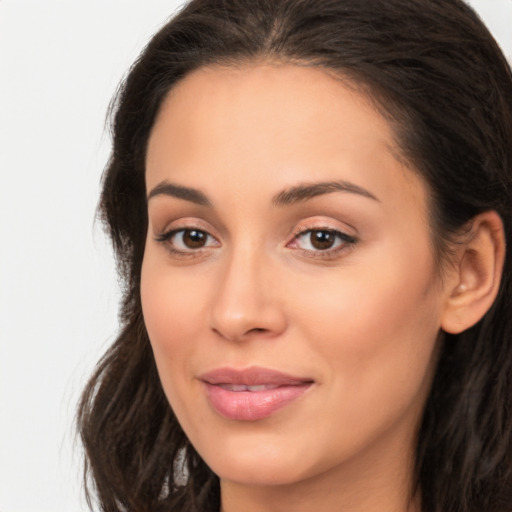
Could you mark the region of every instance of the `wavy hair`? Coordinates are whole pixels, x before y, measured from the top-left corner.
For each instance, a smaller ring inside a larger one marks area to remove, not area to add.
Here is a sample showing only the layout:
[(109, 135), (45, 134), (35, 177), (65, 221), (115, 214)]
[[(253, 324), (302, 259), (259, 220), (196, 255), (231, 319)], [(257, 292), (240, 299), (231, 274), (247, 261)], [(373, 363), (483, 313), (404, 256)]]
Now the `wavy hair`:
[[(503, 219), (507, 246), (512, 248), (512, 76), (509, 64), (476, 13), (461, 0), (192, 0), (151, 39), (123, 82), (113, 106), (113, 149), (104, 174), (99, 213), (112, 240), (123, 285), (120, 334), (99, 363), (83, 394), (76, 421), (85, 450), (85, 470), (89, 505), (95, 495), (102, 512), (176, 511), (181, 512), (218, 511), (220, 500), (219, 482), (188, 441), (162, 391), (142, 315), (139, 285), (147, 226), (147, 207), (144, 177), (146, 144), (163, 99), (179, 80), (201, 66), (217, 64), (234, 65), (262, 58), (320, 67), (352, 81), (388, 119), (393, 129), (403, 157), (425, 180), (429, 191), (432, 234), (436, 254), (441, 260), (451, 236), (481, 211), (495, 210)], [(512, 251), (508, 250), (499, 294), (492, 307), (477, 325), (458, 335), (446, 335), (418, 436), (415, 460), (415, 484), (421, 495), (422, 512), (510, 512), (512, 508)]]

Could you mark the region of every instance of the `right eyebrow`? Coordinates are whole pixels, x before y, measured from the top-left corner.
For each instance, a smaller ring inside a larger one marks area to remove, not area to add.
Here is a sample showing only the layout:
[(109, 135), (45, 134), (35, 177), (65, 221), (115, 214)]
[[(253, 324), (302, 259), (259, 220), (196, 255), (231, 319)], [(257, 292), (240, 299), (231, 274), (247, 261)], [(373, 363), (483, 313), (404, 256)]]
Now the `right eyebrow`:
[(164, 180), (164, 181), (155, 186), (149, 193), (147, 197), (147, 202), (154, 197), (161, 195), (169, 196), (188, 201), (203, 206), (212, 207), (211, 203), (204, 193), (197, 189), (174, 184), (168, 182)]

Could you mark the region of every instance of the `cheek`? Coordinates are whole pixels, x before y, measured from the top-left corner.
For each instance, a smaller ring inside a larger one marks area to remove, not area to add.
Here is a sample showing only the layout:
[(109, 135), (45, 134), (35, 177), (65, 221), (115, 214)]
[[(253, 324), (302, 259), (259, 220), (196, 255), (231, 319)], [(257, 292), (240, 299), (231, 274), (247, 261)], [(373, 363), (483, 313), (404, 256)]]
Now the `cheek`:
[(204, 312), (207, 305), (208, 273), (200, 275), (198, 271), (192, 267), (176, 268), (166, 262), (165, 248), (155, 247), (150, 245), (145, 252), (141, 273), (141, 296), (143, 315), (150, 339), (154, 346), (161, 345), (169, 346), (170, 350), (179, 348), (182, 344), (177, 341), (173, 344), (173, 340), (178, 340), (187, 335), (193, 335), (195, 329), (200, 327), (197, 318), (204, 318)]
[[(396, 342), (408, 334), (413, 338), (421, 338), (425, 328), (431, 323), (438, 324), (439, 309), (442, 296), (436, 281), (427, 239), (423, 244), (412, 247), (405, 243), (401, 244), (382, 243), (365, 251), (363, 256), (354, 259), (352, 263), (327, 275), (313, 286), (309, 286), (308, 300), (309, 306), (314, 308), (318, 320), (317, 325), (330, 326), (333, 332), (351, 332), (352, 334), (346, 338), (348, 345), (355, 344), (352, 348), (357, 349), (381, 340), (374, 348), (378, 348), (386, 338), (397, 336)], [(357, 334), (374, 332), (375, 336), (364, 337)]]
[(346, 268), (336, 277), (330, 276), (307, 288), (311, 291), (306, 297), (296, 293), (291, 297), (299, 297), (294, 307), (300, 313), (302, 334), (314, 347), (316, 357), (329, 364), (331, 370), (328, 375), (329, 383), (362, 414), (391, 414), (390, 404), (395, 404), (397, 410), (407, 407), (418, 393), (424, 395), (428, 388), (435, 361), (433, 356), (440, 325), (439, 319), (440, 295), (434, 282), (431, 261), (426, 250), (401, 255), (390, 251), (389, 259), (384, 259), (385, 251), (380, 251), (380, 258), (371, 265), (355, 265), (351, 268)]
[(184, 331), (190, 325), (186, 317), (190, 315), (190, 309), (187, 305), (186, 293), (180, 295), (181, 300), (177, 300), (177, 294), (173, 292), (176, 288), (176, 283), (171, 282), (163, 276), (155, 276), (153, 271), (149, 270), (143, 273), (141, 285), (141, 296), (144, 319), (151, 343), (156, 357), (161, 352), (177, 350), (179, 344), (173, 344), (173, 340), (180, 338)]
[(198, 346), (190, 341), (199, 339), (202, 319), (204, 325), (205, 311), (204, 307), (205, 303), (204, 287), (196, 280), (184, 277), (184, 273), (176, 272), (162, 264), (161, 257), (157, 258), (148, 250), (143, 262), (141, 278), (141, 297), (144, 320), (164, 390), (168, 397), (174, 405), (176, 389), (183, 380), (182, 375), (190, 375), (190, 365), (194, 358)]

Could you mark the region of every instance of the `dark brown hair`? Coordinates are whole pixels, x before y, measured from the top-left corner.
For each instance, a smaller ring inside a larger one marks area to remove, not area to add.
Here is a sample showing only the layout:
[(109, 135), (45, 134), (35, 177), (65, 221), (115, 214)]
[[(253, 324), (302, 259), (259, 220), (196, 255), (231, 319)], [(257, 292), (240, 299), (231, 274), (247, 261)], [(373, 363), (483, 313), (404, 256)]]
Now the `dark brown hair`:
[[(168, 91), (189, 72), (204, 65), (241, 63), (264, 58), (324, 68), (349, 79), (368, 95), (393, 126), (404, 159), (424, 177), (430, 192), (433, 241), (440, 256), (454, 233), (481, 211), (496, 210), (503, 220), (508, 247), (512, 247), (512, 77), (509, 65), (478, 16), (461, 0), (193, 0), (154, 36), (125, 79), (113, 108), (113, 151), (104, 175), (100, 211), (114, 245), (124, 289), (120, 334), (100, 362), (84, 392), (78, 414), (79, 431), (86, 451), (86, 473), (102, 511), (217, 511), (219, 506), (219, 482), (187, 440), (163, 394), (141, 312), (139, 285), (147, 225), (147, 208), (144, 178), (146, 144), (159, 108)], [(512, 251), (508, 251), (499, 295), (491, 309), (478, 324), (459, 335), (445, 335), (438, 365), (417, 441), (415, 477), (424, 512), (512, 512)]]

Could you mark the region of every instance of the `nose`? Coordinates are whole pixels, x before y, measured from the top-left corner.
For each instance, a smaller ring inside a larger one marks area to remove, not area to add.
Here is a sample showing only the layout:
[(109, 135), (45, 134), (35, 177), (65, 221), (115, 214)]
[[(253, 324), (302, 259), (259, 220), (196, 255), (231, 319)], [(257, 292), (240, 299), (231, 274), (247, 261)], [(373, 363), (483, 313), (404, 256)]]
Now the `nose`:
[(229, 261), (224, 262), (224, 267), (219, 276), (218, 287), (214, 295), (211, 308), (211, 329), (224, 339), (231, 341), (240, 341), (257, 336), (268, 338), (276, 337), (286, 329), (287, 323), (275, 280), (277, 269), (248, 251), (233, 254)]

